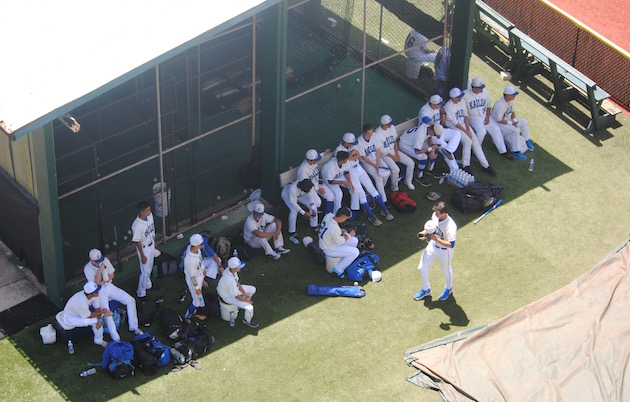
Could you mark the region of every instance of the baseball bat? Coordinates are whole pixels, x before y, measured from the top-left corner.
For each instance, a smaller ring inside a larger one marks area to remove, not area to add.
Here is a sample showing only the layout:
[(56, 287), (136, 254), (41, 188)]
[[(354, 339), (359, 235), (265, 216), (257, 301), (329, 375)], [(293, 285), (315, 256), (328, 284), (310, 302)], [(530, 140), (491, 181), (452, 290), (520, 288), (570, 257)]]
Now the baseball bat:
[(499, 199), (495, 204), (478, 218), (474, 221), (474, 224), (476, 224), (480, 221), (487, 215), (495, 209), (501, 204), (503, 200), (501, 199)]

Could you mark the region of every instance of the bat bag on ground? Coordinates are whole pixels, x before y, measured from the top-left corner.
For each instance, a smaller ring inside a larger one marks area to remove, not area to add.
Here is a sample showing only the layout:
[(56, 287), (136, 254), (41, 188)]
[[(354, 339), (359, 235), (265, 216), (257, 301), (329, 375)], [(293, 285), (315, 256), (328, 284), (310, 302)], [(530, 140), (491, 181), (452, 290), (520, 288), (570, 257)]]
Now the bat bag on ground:
[(142, 297), (137, 302), (137, 313), (139, 325), (147, 327), (158, 318), (158, 310), (159, 306), (155, 301), (146, 297)]
[(366, 291), (359, 286), (321, 286), (310, 284), (307, 289), (307, 294), (314, 296), (339, 296), (346, 297), (361, 298), (366, 295)]
[(108, 369), (107, 370), (114, 379), (122, 379), (134, 376), (135, 372), (135, 369), (132, 363), (134, 359), (134, 350), (133, 346), (130, 342), (122, 341), (116, 341), (108, 343), (103, 354), (103, 359), (101, 363), (102, 368)]
[(502, 197), (501, 191), (504, 186), (494, 186), (490, 184), (481, 182), (475, 182), (461, 189), (456, 189), (451, 198), (451, 204), (456, 207), (465, 214), (474, 211), (481, 211), (486, 209), (491, 206)]
[(416, 202), (412, 199), (409, 196), (406, 192), (400, 191), (393, 191), (390, 196), (390, 200), (396, 209), (399, 213), (412, 213), (416, 210), (417, 206)]
[(173, 309), (167, 308), (160, 311), (160, 316), (159, 321), (160, 327), (164, 335), (171, 339), (175, 341), (179, 340), (185, 328), (185, 324), (183, 318)]
[(379, 268), (379, 259), (378, 255), (369, 251), (365, 251), (365, 253), (356, 259), (348, 266), (346, 270), (347, 278), (351, 281), (355, 281), (360, 282), (364, 280), (365, 276), (369, 274), (369, 272), (375, 269), (378, 270)]
[(166, 365), (171, 362), (170, 353), (170, 347), (159, 342), (159, 340), (154, 336), (148, 333), (145, 333), (140, 335), (135, 336), (133, 341), (134, 359), (136, 365), (144, 372), (150, 375), (155, 374), (158, 368)]
[(199, 357), (209, 352), (210, 348), (215, 343), (215, 338), (207, 327), (206, 325), (197, 323), (196, 321), (192, 321), (182, 336), (180, 341), (175, 344), (175, 348), (184, 355), (185, 363), (195, 360)]

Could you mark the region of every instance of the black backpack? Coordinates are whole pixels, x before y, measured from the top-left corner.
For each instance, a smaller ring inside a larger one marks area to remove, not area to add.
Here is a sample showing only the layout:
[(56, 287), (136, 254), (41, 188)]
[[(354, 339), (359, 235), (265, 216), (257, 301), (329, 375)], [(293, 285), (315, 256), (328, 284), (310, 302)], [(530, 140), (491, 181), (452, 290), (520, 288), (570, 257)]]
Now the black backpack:
[(138, 300), (137, 305), (137, 313), (139, 325), (147, 327), (158, 318), (158, 311), (159, 305), (153, 300), (145, 297)]
[(226, 264), (230, 257), (232, 252), (231, 246), (231, 242), (227, 238), (220, 236), (214, 236), (207, 241), (209, 245), (215, 252), (219, 257), (224, 264)]
[(205, 307), (197, 309), (198, 313), (208, 316), (212, 316), (221, 317), (219, 301), (217, 293), (212, 292), (205, 292), (204, 297)]
[(181, 340), (175, 344), (177, 350), (184, 355), (185, 363), (195, 360), (199, 357), (209, 352), (210, 348), (215, 343), (215, 338), (205, 324), (201, 324), (192, 320), (188, 327), (181, 337)]
[(451, 204), (452, 204), (465, 214), (472, 211), (479, 211), (484, 210), (495, 204), (498, 200), (502, 198), (501, 190), (503, 189), (503, 186), (494, 186), (487, 183), (475, 182), (465, 187), (455, 190), (451, 198)]
[(154, 264), (157, 266), (157, 272), (159, 278), (167, 276), (175, 275), (178, 271), (178, 264), (176, 259), (170, 254), (166, 252), (161, 252), (160, 256), (157, 257)]
[(154, 336), (148, 333), (144, 333), (135, 337), (132, 343), (134, 352), (134, 362), (142, 371), (149, 375), (155, 374), (158, 368), (171, 363), (170, 352), (170, 347), (159, 342), (159, 340)]
[(185, 326), (183, 318), (173, 309), (167, 308), (160, 311), (160, 320), (159, 318), (160, 327), (164, 335), (170, 339), (175, 341), (179, 340), (181, 335), (184, 331)]
[(311, 255), (314, 261), (318, 264), (325, 264), (326, 262), (326, 256), (319, 246), (319, 238), (317, 237), (314, 241), (308, 244), (307, 248)]

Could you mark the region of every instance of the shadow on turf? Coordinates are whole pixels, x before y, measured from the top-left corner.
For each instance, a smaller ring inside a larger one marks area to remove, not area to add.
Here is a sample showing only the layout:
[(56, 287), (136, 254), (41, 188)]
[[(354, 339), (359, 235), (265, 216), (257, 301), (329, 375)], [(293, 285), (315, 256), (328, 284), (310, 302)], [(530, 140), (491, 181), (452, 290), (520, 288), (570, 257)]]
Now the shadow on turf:
[(430, 310), (437, 309), (441, 310), (450, 318), (450, 322), (446, 323), (443, 322), (439, 324), (440, 328), (446, 331), (450, 330), (451, 326), (464, 327), (468, 325), (470, 321), (462, 307), (458, 305), (454, 295), (451, 295), (447, 300), (443, 301), (437, 300), (433, 300), (431, 296), (424, 299), (424, 306)]

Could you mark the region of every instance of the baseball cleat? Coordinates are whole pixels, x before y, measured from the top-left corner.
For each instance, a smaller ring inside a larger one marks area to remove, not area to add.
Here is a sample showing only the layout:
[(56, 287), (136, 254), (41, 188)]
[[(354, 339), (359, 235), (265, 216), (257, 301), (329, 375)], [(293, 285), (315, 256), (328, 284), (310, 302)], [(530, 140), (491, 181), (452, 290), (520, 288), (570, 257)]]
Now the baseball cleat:
[(508, 151), (505, 152), (499, 155), (509, 160), (513, 160), (514, 158), (510, 152)]
[(496, 172), (493, 170), (491, 166), (486, 167), (488, 168), (482, 168), (484, 172), (491, 176), (496, 176)]
[(452, 288), (445, 288), (441, 295), (440, 295), (438, 299), (442, 301), (446, 300), (452, 293)]
[(449, 151), (444, 149), (439, 148), (441, 149), (439, 150), (443, 155), (443, 156), (449, 160), (453, 160), (454, 158), (453, 154)]
[(461, 169), (467, 173), (472, 176), (473, 174), (470, 168), (470, 166), (466, 166)]
[(428, 200), (432, 201), (436, 201), (440, 199), (441, 198), (441, 194), (436, 192), (430, 191), (431, 192), (427, 192), (425, 196)]
[(375, 216), (369, 216), (368, 219), (374, 226), (378, 226), (377, 227), (382, 225), (382, 222)]
[(259, 323), (252, 318), (248, 323), (245, 319), (243, 319), (243, 323), (247, 326), (251, 328), (257, 328), (259, 327)]
[(531, 140), (527, 140), (526, 143), (529, 151), (534, 151), (535, 149)]
[(275, 250), (277, 254), (283, 255), (288, 253), (291, 251), (288, 249), (283, 248), (285, 247), (279, 247)]
[(345, 273), (341, 272), (340, 272), (335, 268), (333, 268), (333, 274), (334, 274), (340, 278), (342, 278), (342, 279), (346, 277)]
[(527, 158), (522, 152), (518, 151), (519, 152), (512, 152), (513, 157), (518, 159), (521, 160), (527, 160)]
[(413, 179), (418, 183), (424, 187), (428, 187), (431, 186), (431, 182), (424, 176), (421, 177)]
[(391, 213), (391, 212), (387, 210), (382, 210), (381, 213), (385, 218), (386, 220), (390, 221), (394, 219), (394, 217)]
[(405, 185), (409, 188), (408, 189), (412, 191), (415, 190), (415, 186), (410, 182), (407, 183), (406, 181)]
[(277, 253), (273, 253), (275, 254), (269, 254), (268, 257), (275, 261), (276, 260), (280, 259), (281, 255)]
[(132, 331), (136, 336), (144, 334), (144, 333), (141, 329), (137, 328), (136, 329)]
[(418, 301), (432, 294), (430, 289), (427, 290), (422, 290), (415, 294), (413, 298), (414, 300)]
[(434, 171), (435, 170), (426, 170), (424, 173), (433, 177), (437, 179), (441, 179), (443, 177), (443, 173)]

